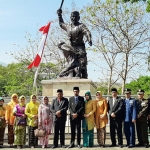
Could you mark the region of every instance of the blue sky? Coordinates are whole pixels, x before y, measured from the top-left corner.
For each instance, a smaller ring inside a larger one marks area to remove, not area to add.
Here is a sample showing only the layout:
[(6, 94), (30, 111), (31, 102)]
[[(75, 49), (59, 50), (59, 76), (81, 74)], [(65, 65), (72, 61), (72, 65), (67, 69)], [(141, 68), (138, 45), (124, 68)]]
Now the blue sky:
[[(60, 7), (61, 1), (62, 0), (43, 0), (45, 1), (39, 0), (41, 1), (33, 0), (1, 0), (0, 11), (0, 46), (1, 50), (0, 61), (7, 63), (13, 62), (13, 58), (5, 54), (7, 52), (14, 51), (16, 50), (14, 44), (21, 46), (19, 47), (24, 47), (27, 43), (27, 42), (24, 37), (26, 35), (25, 33), (26, 31), (32, 35), (32, 37), (35, 37), (39, 27), (43, 26), (44, 25), (49, 21), (54, 19), (57, 17), (56, 12), (59, 7)], [(91, 0), (64, 0), (64, 4), (63, 7), (68, 7), (71, 11), (72, 5), (71, 7), (72, 2), (75, 2), (76, 6), (79, 7), (83, 7), (83, 5), (88, 5), (86, 4), (93, 1)]]
[[(61, 1), (62, 0), (38, 0), (40, 1), (34, 0), (1, 0), (0, 11), (0, 58), (0, 62), (3, 62), (7, 64), (13, 62), (11, 61), (15, 61), (11, 55), (7, 55), (11, 52), (18, 50), (17, 46), (14, 45), (18, 45), (22, 48), (26, 46), (28, 44), (25, 38), (26, 32), (30, 33), (34, 39), (34, 37), (36, 37), (37, 32), (39, 28), (40, 27), (44, 25), (49, 21), (54, 19), (57, 18), (56, 10), (60, 7)], [(77, 8), (82, 8), (86, 5), (92, 3), (93, 0), (64, 0), (64, 2), (63, 7), (72, 10), (72, 5), (73, 1), (76, 4)], [(92, 64), (89, 63), (88, 69), (89, 71), (89, 78), (91, 78), (98, 79), (99, 75), (93, 71), (97, 69), (97, 67)]]

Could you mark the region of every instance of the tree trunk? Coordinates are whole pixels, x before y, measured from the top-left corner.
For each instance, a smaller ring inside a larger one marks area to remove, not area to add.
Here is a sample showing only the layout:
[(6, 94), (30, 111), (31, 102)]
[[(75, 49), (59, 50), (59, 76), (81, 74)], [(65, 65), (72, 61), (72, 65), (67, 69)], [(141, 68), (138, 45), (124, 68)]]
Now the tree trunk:
[(113, 68), (110, 68), (110, 73), (108, 81), (108, 87), (107, 94), (109, 95), (110, 94), (110, 90), (112, 85), (112, 76)]
[(125, 85), (128, 71), (128, 60), (129, 62), (128, 57), (129, 53), (127, 51), (125, 54), (125, 66), (123, 75), (122, 80), (122, 95), (124, 93)]

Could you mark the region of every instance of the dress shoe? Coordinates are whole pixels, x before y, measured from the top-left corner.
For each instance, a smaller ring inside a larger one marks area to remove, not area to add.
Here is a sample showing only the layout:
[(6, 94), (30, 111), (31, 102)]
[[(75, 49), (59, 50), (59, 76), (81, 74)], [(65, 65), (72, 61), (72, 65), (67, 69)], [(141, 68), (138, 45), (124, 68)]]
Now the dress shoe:
[(141, 143), (139, 143), (135, 146), (143, 146), (143, 144)]
[(72, 144), (67, 148), (73, 148), (74, 146), (74, 144)]
[(133, 145), (129, 145), (128, 148), (133, 148), (135, 146)]
[(119, 145), (120, 148), (123, 148), (123, 145)]
[(55, 146), (55, 145), (51, 148), (54, 149), (58, 147), (59, 146)]
[(116, 145), (117, 144), (113, 144), (109, 145), (109, 147), (115, 147)]
[(66, 148), (66, 146), (65, 145), (61, 145), (62, 148)]
[(147, 144), (144, 145), (145, 148), (149, 148), (149, 145)]
[(77, 145), (78, 148), (83, 148), (79, 145)]

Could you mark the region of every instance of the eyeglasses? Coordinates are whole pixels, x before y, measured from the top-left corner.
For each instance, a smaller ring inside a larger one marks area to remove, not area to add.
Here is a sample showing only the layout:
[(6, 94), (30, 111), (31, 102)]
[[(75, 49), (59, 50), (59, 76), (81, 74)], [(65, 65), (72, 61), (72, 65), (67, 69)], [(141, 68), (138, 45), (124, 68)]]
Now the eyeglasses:
[(14, 97), (12, 98), (16, 98), (18, 97)]

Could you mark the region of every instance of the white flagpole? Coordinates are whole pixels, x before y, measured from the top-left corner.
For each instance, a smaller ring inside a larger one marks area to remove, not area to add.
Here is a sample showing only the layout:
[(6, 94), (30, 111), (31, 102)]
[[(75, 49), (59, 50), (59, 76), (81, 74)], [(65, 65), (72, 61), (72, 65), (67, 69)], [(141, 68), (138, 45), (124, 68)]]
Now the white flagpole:
[[(48, 34), (48, 31), (46, 35), (46, 36), (43, 47), (42, 48), (42, 53), (40, 57), (41, 57), (41, 59), (38, 67), (37, 68), (37, 69), (34, 76), (33, 89), (33, 91), (35, 87), (36, 90), (36, 96), (38, 94), (37, 91), (37, 83), (36, 82), (39, 70), (41, 61), (42, 60), (42, 56), (44, 51), (44, 49), (46, 42)], [(48, 30), (49, 30), (49, 29), (48, 28)], [(40, 44), (41, 46), (41, 43)], [(39, 45), (39, 47), (40, 47), (40, 46)]]
[[(40, 66), (41, 65), (39, 65), (36, 70), (34, 77), (33, 88), (33, 94), (37, 94), (36, 95), (38, 94), (37, 88), (38, 90), (37, 85), (37, 81), (36, 83), (38, 74)], [(34, 92), (35, 90), (35, 93)]]

